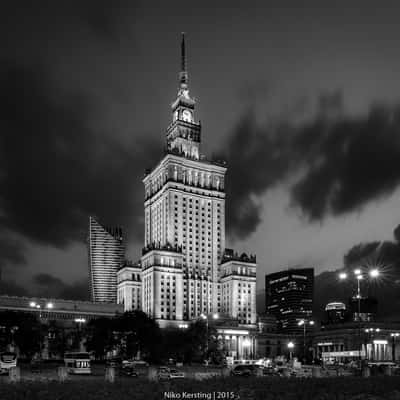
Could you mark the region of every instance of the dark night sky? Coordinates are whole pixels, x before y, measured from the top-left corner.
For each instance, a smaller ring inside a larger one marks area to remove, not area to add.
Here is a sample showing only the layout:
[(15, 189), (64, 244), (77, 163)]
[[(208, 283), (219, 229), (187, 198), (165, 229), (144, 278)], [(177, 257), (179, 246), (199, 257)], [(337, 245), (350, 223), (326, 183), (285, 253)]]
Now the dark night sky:
[(260, 288), (263, 274), (300, 263), (315, 266), (318, 272), (341, 267), (344, 255), (355, 243), (392, 239), (392, 231), (400, 222), (398, 200), (400, 193), (400, 79), (400, 49), (399, 4), (394, 1), (252, 1), (244, 2), (130, 1), (15, 1), (2, 3), (0, 13), (1, 84), (0, 189), (0, 260), (4, 278), (32, 291), (51, 288), (53, 295), (68, 296), (83, 289), (87, 275), (87, 257), (85, 241), (88, 214), (95, 214), (107, 225), (122, 225), (128, 234), (128, 258), (138, 260), (143, 238), (143, 171), (160, 159), (165, 129), (171, 120), (169, 105), (176, 95), (180, 32), (187, 32), (190, 90), (198, 101), (197, 114), (203, 125), (203, 153), (223, 155), (229, 163), (227, 209), (229, 238), (226, 244), (258, 255)]

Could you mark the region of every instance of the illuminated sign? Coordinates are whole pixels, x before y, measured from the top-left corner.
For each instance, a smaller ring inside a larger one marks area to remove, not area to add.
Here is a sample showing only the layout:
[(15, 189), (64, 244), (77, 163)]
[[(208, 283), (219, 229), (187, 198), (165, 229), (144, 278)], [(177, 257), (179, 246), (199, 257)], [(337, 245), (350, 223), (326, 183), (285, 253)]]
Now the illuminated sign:
[(334, 344), (331, 342), (322, 342), (324, 343), (319, 343), (316, 345), (321, 346), (330, 346)]

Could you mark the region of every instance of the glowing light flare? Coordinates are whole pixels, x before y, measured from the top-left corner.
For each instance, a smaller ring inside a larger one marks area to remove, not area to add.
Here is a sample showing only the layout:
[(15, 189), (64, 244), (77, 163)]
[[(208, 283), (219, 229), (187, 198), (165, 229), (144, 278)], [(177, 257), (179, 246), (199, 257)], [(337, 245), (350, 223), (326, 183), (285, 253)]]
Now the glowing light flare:
[(343, 272), (339, 274), (339, 279), (343, 280), (347, 278), (347, 274), (344, 272)]
[(380, 274), (379, 270), (375, 268), (376, 269), (372, 269), (369, 273), (370, 277), (375, 278), (379, 276)]
[(294, 343), (292, 342), (288, 342), (287, 346), (289, 349), (293, 349), (294, 347)]

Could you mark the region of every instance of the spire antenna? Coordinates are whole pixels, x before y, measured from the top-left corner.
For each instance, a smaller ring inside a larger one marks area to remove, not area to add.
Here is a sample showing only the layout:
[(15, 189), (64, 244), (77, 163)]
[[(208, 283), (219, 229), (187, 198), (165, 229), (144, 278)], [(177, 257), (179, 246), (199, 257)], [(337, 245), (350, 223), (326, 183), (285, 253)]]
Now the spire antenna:
[(188, 76), (186, 68), (186, 55), (185, 36), (185, 31), (180, 34), (182, 35), (181, 46), (181, 70), (179, 75), (181, 87), (183, 86), (181, 85), (186, 85), (188, 82)]
[(184, 72), (186, 71), (186, 62), (185, 45), (185, 32), (182, 32), (181, 50), (181, 71)]

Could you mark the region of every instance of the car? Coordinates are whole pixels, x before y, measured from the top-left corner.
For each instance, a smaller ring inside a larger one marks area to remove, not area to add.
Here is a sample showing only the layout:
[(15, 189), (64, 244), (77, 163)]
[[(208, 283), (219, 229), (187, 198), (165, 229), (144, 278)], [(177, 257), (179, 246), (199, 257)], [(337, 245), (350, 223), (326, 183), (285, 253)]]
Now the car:
[(169, 367), (167, 367), (161, 366), (163, 367), (159, 367), (157, 373), (158, 379), (161, 380), (169, 379)]
[(266, 376), (280, 376), (279, 372), (278, 372), (277, 368), (270, 366), (266, 367), (265, 366), (262, 370), (263, 375)]
[(159, 380), (163, 380), (180, 379), (185, 378), (185, 373), (176, 369), (171, 369), (167, 367), (159, 367), (157, 375)]
[(130, 366), (139, 368), (142, 367), (142, 368), (149, 367), (149, 363), (145, 361), (141, 360), (134, 360), (130, 359), (128, 360), (123, 360), (122, 362), (122, 366)]
[(139, 375), (138, 371), (132, 366), (123, 365), (120, 371), (121, 375), (125, 376), (134, 377), (138, 377)]
[(106, 365), (109, 367), (120, 367), (122, 363), (122, 360), (119, 358), (110, 358), (106, 360)]
[(233, 368), (231, 372), (231, 375), (234, 376), (251, 376), (256, 374), (257, 372), (257, 367), (254, 365), (248, 364), (250, 365), (243, 364), (242, 365), (238, 365)]
[(185, 373), (176, 369), (170, 369), (170, 379), (180, 379), (185, 378)]

